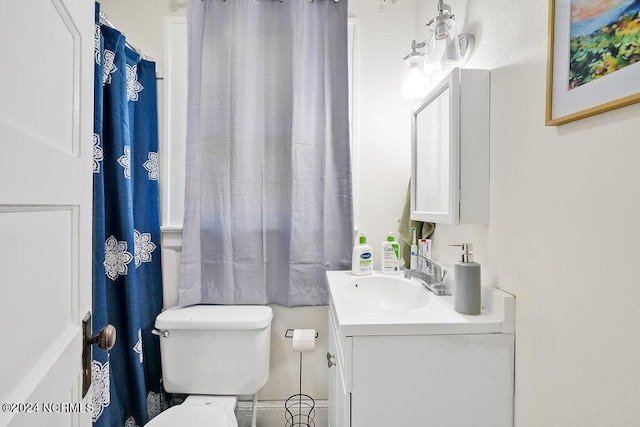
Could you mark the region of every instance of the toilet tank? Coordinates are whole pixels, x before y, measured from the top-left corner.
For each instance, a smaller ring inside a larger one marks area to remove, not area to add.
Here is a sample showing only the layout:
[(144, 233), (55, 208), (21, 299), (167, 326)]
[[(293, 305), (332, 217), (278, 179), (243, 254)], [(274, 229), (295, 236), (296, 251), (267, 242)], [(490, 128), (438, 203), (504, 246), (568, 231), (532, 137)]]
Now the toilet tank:
[(271, 321), (273, 316), (271, 307), (265, 306), (247, 306), (197, 305), (183, 308), (175, 307), (166, 310), (156, 317), (155, 326), (160, 333), (160, 345), (164, 388), (170, 393), (229, 395), (254, 394), (266, 384), (269, 376), (270, 341)]

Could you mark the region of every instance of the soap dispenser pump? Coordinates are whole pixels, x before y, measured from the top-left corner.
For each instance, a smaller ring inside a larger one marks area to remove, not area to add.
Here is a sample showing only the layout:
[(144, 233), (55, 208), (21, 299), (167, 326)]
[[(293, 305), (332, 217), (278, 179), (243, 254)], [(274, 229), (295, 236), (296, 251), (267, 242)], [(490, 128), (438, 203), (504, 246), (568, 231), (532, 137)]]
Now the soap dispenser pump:
[(471, 252), (473, 248), (472, 244), (467, 243), (456, 245), (449, 245), (461, 247), (462, 251), (461, 256), (461, 260), (455, 264), (454, 273), (455, 286), (454, 299), (454, 309), (461, 314), (478, 315), (481, 313), (481, 268), (480, 264), (473, 261), (473, 255)]

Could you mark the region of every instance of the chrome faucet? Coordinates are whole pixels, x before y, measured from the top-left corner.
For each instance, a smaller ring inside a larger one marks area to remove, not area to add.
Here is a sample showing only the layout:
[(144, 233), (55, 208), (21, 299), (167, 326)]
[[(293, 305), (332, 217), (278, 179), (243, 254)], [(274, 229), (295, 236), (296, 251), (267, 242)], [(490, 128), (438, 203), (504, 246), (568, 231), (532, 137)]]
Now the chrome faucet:
[(452, 295), (451, 290), (449, 285), (443, 283), (447, 270), (428, 258), (421, 255), (416, 254), (416, 256), (424, 261), (423, 266), (427, 266), (420, 270), (406, 269), (404, 271), (404, 277), (408, 279), (413, 277), (419, 279), (427, 289), (439, 296), (443, 296)]

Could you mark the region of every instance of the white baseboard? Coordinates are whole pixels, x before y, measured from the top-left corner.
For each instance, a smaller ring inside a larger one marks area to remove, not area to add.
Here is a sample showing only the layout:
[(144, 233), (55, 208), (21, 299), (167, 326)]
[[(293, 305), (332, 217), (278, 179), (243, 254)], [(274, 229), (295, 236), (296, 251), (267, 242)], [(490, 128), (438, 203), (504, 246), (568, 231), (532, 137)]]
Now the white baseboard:
[[(257, 427), (282, 427), (286, 426), (285, 409), (285, 400), (280, 401), (258, 401)], [(252, 401), (238, 401), (236, 409), (236, 414), (239, 427), (251, 427), (251, 421)], [(328, 400), (315, 400), (315, 415), (314, 419), (316, 427), (326, 427), (328, 424)]]

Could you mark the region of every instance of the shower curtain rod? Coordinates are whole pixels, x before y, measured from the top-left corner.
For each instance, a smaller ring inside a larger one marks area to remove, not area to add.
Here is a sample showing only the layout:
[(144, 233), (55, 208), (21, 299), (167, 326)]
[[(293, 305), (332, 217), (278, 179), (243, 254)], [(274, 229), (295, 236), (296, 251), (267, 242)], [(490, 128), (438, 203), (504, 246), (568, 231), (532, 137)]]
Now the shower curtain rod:
[[(132, 49), (133, 50), (137, 53), (144, 59), (153, 61), (153, 59), (143, 54), (142, 54), (141, 50), (137, 48), (125, 38), (125, 45)], [(104, 11), (100, 11), (100, 24), (103, 25), (105, 24), (112, 28), (117, 30), (117, 28), (111, 23), (107, 17), (105, 12)]]

